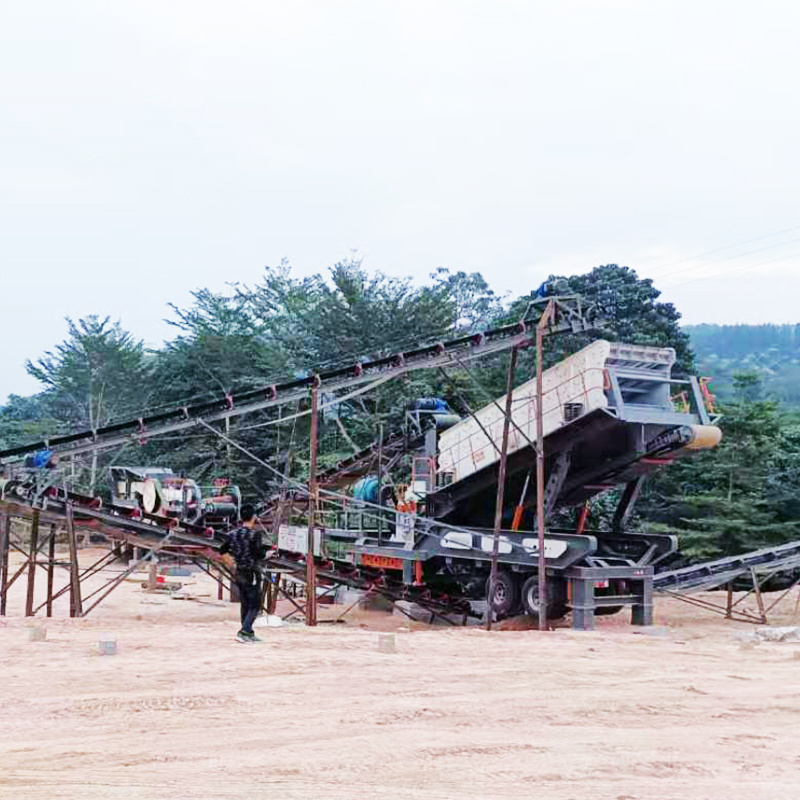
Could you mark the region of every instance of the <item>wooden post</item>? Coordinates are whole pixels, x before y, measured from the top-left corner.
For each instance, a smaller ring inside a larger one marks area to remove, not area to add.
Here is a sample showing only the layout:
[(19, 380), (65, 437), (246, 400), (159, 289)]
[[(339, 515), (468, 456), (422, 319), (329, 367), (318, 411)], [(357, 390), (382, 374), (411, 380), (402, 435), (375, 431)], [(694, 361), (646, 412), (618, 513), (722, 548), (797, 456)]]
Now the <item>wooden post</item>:
[(316, 567), (314, 558), (315, 521), (318, 502), (318, 491), (316, 475), (317, 469), (318, 443), (318, 380), (311, 385), (311, 430), (310, 437), (309, 494), (308, 513), (309, 517), (306, 562), (306, 624), (314, 627), (317, 623), (316, 594)]
[(0, 531), (0, 616), (6, 616), (8, 582), (8, 559), (10, 542), (11, 526), (11, 515), (7, 509), (4, 514)]
[(25, 616), (33, 616), (36, 566), (36, 562), (38, 553), (38, 539), (40, 516), (40, 509), (34, 509), (32, 519), (30, 535), (30, 545), (29, 556), (27, 564), (27, 590)]
[(55, 563), (56, 534), (57, 528), (55, 524), (51, 524), (50, 535), (48, 546), (47, 584), (46, 607), (46, 617), (52, 617), (53, 597), (53, 588)]
[(73, 509), (73, 505), (71, 501), (67, 501), (65, 510), (66, 522), (66, 527), (68, 538), (70, 557), (70, 617), (81, 617), (83, 613), (80, 582), (77, 540), (74, 524)]
[(485, 624), (486, 630), (491, 630), (493, 601), (496, 588), (497, 566), (499, 551), (500, 529), (501, 531), (506, 476), (508, 441), (512, 409), (514, 377), (518, 358), (518, 350), (515, 346), (512, 350), (507, 374), (506, 397), (498, 478), (493, 540), (487, 607)]

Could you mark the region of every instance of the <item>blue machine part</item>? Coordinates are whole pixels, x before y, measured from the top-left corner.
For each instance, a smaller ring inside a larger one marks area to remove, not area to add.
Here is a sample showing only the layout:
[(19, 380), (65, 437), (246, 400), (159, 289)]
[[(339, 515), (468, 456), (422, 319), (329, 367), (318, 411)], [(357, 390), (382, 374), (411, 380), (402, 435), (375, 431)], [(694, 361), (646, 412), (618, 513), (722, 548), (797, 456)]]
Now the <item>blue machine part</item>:
[(413, 401), (409, 404), (410, 409), (414, 410), (427, 411), (437, 413), (453, 413), (448, 404), (443, 398), (420, 398)]
[(45, 469), (54, 457), (54, 451), (45, 449), (36, 452), (26, 457), (25, 462), (26, 468), (35, 469)]
[(358, 500), (370, 503), (378, 503), (378, 477), (374, 475), (368, 475), (358, 480), (352, 487), (352, 492), (354, 500)]

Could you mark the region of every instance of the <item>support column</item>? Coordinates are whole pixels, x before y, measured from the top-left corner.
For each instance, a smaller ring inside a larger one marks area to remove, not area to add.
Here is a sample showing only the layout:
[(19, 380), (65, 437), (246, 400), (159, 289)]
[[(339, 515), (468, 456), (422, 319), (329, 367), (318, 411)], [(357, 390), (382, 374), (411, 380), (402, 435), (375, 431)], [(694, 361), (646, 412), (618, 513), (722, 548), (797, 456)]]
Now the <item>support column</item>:
[(767, 624), (767, 619), (760, 585), (757, 574), (752, 566), (749, 571), (753, 583), (753, 587), (758, 606), (762, 624)]
[(67, 501), (65, 511), (67, 532), (70, 556), (70, 617), (81, 617), (83, 613), (78, 557), (78, 548), (73, 515), (73, 505), (71, 501)]
[(498, 477), (492, 548), (490, 574), (485, 625), (486, 631), (491, 630), (496, 583), (498, 562), (500, 533), (501, 529), (506, 478), (509, 431), (512, 412), (513, 386), (518, 357), (518, 350), (515, 346), (512, 350), (507, 374), (506, 391), (506, 405), (504, 413), (500, 459), (498, 471)]
[(633, 625), (644, 626), (650, 626), (653, 622), (652, 578), (653, 577), (645, 577), (641, 582), (641, 601), (633, 604), (631, 621)]
[(311, 386), (311, 425), (310, 440), (309, 493), (308, 513), (309, 517), (306, 559), (306, 625), (315, 627), (317, 623), (316, 592), (316, 566), (314, 558), (315, 523), (318, 504), (318, 491), (316, 475), (317, 469), (318, 445), (318, 379)]
[(50, 535), (48, 546), (47, 583), (46, 610), (46, 617), (52, 617), (53, 597), (53, 588), (55, 563), (56, 534), (57, 530), (56, 524), (51, 524)]
[(573, 629), (587, 631), (594, 629), (594, 613), (595, 609), (594, 592), (594, 580), (572, 577), (570, 580)]
[(11, 527), (11, 518), (10, 513), (6, 509), (2, 521), (2, 526), (0, 529), (0, 616), (5, 616), (6, 612), (8, 583), (8, 561)]
[(733, 613), (733, 583), (728, 581), (727, 588), (727, 595), (726, 608), (725, 619), (732, 619)]
[(38, 538), (40, 517), (40, 513), (39, 509), (34, 509), (32, 518), (30, 538), (30, 545), (29, 556), (27, 564), (27, 589), (25, 615), (26, 617), (33, 616), (36, 566), (36, 561), (38, 553)]
[[(547, 631), (547, 587), (545, 545), (545, 477), (543, 390), (543, 340), (547, 327), (552, 323), (555, 310), (553, 300), (549, 300), (536, 327), (536, 494), (536, 504), (538, 556), (537, 561), (539, 613), (538, 615), (539, 631)], [(591, 615), (593, 625), (593, 609)]]

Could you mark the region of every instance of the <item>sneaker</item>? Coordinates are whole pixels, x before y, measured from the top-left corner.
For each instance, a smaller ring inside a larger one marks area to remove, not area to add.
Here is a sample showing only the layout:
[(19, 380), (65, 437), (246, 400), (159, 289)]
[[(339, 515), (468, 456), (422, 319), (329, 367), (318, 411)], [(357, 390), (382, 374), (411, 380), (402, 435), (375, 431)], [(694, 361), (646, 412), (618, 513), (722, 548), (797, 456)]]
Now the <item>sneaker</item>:
[(251, 643), (253, 640), (253, 638), (245, 633), (240, 631), (237, 635), (237, 641), (241, 643)]

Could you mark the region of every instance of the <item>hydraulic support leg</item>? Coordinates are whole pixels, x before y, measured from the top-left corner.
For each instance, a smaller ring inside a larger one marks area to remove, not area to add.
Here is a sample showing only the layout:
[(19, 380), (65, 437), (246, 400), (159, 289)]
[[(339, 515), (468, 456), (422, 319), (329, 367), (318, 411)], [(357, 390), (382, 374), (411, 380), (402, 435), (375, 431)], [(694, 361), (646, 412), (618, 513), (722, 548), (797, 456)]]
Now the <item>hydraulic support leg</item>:
[(634, 591), (638, 595), (637, 601), (632, 604), (632, 612), (631, 621), (633, 625), (644, 626), (648, 626), (652, 625), (653, 610), (652, 589), (652, 576), (649, 576), (638, 582), (639, 585), (634, 584)]
[(622, 532), (632, 511), (642, 487), (644, 481), (644, 477), (639, 477), (634, 480), (627, 483), (622, 495), (615, 510), (612, 522), (612, 530), (616, 533)]
[(594, 629), (595, 606), (594, 587), (594, 580), (577, 577), (570, 577), (572, 620), (573, 629), (587, 631)]

